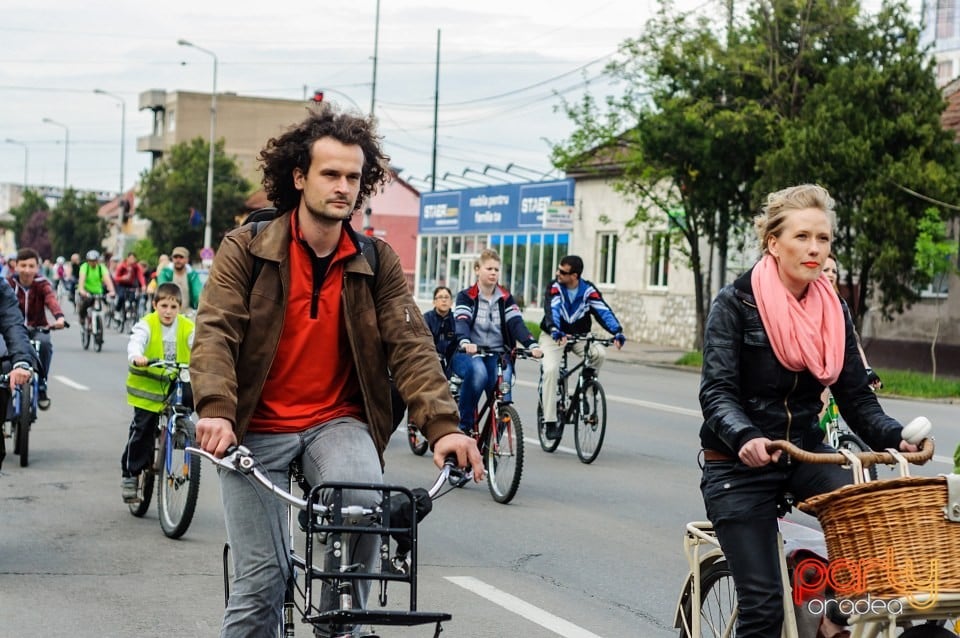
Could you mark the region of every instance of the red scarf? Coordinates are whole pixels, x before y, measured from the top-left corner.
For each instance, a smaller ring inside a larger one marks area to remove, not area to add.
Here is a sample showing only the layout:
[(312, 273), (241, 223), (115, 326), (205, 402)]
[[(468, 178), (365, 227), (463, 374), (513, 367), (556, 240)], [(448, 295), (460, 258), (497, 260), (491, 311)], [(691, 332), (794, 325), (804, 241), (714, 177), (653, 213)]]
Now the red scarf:
[(760, 316), (777, 358), (783, 366), (792, 371), (808, 370), (825, 385), (832, 385), (838, 378), (843, 365), (845, 346), (845, 320), (838, 296), (824, 275), (809, 284), (805, 297), (799, 300), (787, 290), (780, 279), (777, 260), (768, 254), (763, 257), (753, 269), (751, 281)]

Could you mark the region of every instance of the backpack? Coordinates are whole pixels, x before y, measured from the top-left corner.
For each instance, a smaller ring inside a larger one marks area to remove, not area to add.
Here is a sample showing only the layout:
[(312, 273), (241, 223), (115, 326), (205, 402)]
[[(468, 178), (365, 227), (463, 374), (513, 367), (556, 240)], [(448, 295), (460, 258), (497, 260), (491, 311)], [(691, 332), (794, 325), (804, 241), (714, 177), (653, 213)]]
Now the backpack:
[[(278, 210), (274, 207), (264, 207), (251, 212), (244, 220), (244, 225), (253, 224), (251, 228), (252, 232), (251, 239), (257, 235), (263, 228), (278, 216)], [(374, 242), (365, 235), (358, 235), (361, 252), (367, 260), (374, 274), (374, 278), (370, 282), (371, 288), (378, 274), (379, 258)], [(250, 286), (251, 290), (264, 266), (264, 260), (255, 256)]]
[[(264, 207), (251, 212), (244, 220), (244, 225), (252, 225), (251, 229), (252, 233), (251, 239), (257, 235), (263, 228), (278, 216), (278, 210), (274, 207)], [(374, 278), (368, 280), (371, 290), (378, 274), (379, 258), (374, 242), (368, 237), (364, 235), (358, 235), (361, 252), (367, 260), (374, 274)], [(393, 427), (395, 431), (402, 420), (407, 406), (401, 397), (391, 376), (390, 384), (393, 419)], [(264, 265), (264, 260), (254, 255), (254, 260), (249, 293), (260, 274)]]

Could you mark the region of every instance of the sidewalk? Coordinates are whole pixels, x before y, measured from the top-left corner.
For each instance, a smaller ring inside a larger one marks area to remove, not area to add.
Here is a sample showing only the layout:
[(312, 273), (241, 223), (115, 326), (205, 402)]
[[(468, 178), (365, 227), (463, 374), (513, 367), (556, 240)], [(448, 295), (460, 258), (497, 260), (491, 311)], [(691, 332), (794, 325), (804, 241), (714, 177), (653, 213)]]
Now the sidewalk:
[(658, 344), (642, 343), (628, 340), (619, 351), (614, 345), (606, 349), (606, 356), (608, 360), (628, 363), (672, 365), (687, 351), (676, 347)]

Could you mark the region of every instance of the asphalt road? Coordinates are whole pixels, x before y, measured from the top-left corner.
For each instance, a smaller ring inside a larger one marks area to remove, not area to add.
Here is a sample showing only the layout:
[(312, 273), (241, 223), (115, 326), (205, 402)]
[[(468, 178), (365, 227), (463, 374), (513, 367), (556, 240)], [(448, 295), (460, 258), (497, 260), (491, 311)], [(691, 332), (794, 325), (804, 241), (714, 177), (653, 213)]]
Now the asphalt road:
[[(522, 361), (514, 397), (526, 430), (526, 461), (519, 493), (510, 505), (495, 504), (484, 485), (473, 485), (443, 496), (421, 528), (419, 609), (452, 613), (444, 637), (657, 637), (674, 635), (673, 612), (685, 568), (680, 541), (684, 522), (704, 517), (699, 493), (697, 375), (673, 369), (611, 362), (602, 370), (609, 411), (608, 436), (598, 460), (590, 466), (579, 463), (568, 432), (556, 454), (543, 453), (535, 439), (536, 365)], [(30, 467), (19, 468), (16, 456), (8, 456), (0, 476), (0, 637), (42, 636), (101, 637), (154, 636), (216, 636), (223, 605), (221, 555), (224, 533), (215, 471), (205, 464), (197, 513), (190, 529), (180, 541), (164, 538), (152, 506), (145, 519), (132, 518), (119, 496), (119, 461), (132, 411), (124, 402), (125, 338), (109, 333), (103, 353), (82, 352), (77, 329), (56, 334), (51, 410), (42, 414), (31, 435)], [(959, 406), (884, 399), (888, 411), (902, 421), (924, 413), (934, 422), (941, 460), (946, 461), (960, 441)], [(387, 481), (412, 486), (429, 484), (437, 472), (429, 458), (412, 456), (400, 431), (387, 450)], [(431, 630), (420, 628), (381, 629), (382, 636), (430, 636)], [(401, 604), (406, 588), (390, 585), (390, 606)], [(922, 475), (949, 471), (944, 461), (921, 468)]]

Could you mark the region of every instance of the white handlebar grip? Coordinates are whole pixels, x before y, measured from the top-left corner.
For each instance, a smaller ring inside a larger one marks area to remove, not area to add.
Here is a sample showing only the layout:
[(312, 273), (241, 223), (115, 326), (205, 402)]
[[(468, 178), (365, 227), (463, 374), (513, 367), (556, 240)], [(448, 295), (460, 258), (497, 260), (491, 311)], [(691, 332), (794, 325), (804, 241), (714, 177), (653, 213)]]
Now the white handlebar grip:
[(923, 439), (928, 437), (932, 429), (932, 424), (928, 418), (924, 416), (918, 416), (902, 429), (902, 439), (912, 444), (916, 445), (920, 443)]

